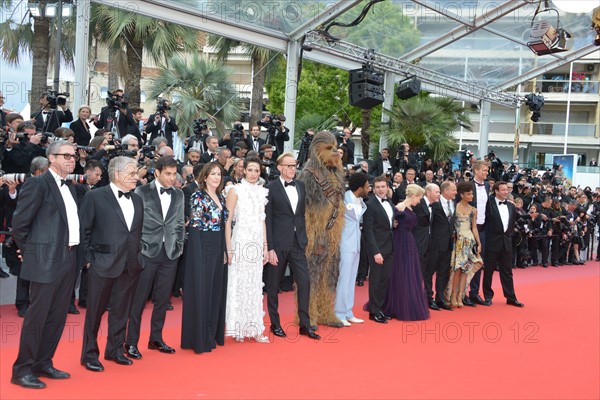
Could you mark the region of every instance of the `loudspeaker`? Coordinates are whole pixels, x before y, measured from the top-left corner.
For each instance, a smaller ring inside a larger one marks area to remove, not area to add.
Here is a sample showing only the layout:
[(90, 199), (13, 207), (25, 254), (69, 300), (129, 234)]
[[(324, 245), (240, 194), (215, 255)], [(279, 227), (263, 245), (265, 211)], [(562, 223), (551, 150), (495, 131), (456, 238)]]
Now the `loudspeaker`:
[(383, 85), (384, 81), (384, 75), (380, 73), (370, 69), (362, 68), (363, 69), (349, 70), (349, 83), (356, 83), (360, 82), (374, 84), (379, 85)]
[(363, 109), (370, 109), (384, 102), (383, 90), (381, 86), (363, 83), (355, 83), (349, 85), (349, 99), (350, 105), (362, 108)]
[(411, 79), (403, 82), (399, 86), (396, 91), (396, 94), (399, 99), (408, 99), (415, 96), (419, 94), (421, 89), (421, 81), (416, 78)]

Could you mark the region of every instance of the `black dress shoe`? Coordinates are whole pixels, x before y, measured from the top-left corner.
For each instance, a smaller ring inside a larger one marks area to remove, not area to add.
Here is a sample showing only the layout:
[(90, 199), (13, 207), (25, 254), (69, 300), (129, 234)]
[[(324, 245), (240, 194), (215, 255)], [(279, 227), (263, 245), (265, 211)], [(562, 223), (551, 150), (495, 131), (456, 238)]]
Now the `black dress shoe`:
[(0, 268), (0, 278), (8, 278), (10, 275)]
[(308, 336), (309, 338), (313, 339), (318, 340), (321, 338), (315, 331), (310, 328), (307, 328), (301, 327), (299, 331), (300, 335)]
[(71, 304), (69, 305), (68, 314), (79, 315), (80, 313), (80, 311), (76, 308), (74, 304)]
[(366, 282), (362, 279), (359, 279), (356, 284), (361, 287), (364, 286), (364, 282)]
[(388, 320), (386, 318), (381, 316), (381, 314), (371, 314), (371, 312), (369, 315), (369, 319), (378, 323), (387, 324), (388, 322)]
[(114, 357), (106, 356), (105, 355), (105, 360), (112, 361), (120, 365), (129, 365), (133, 364), (133, 361), (122, 354), (119, 354)]
[(440, 309), (440, 308), (433, 299), (429, 300), (429, 308), (433, 310), (439, 311)]
[(489, 306), (493, 305), (492, 304), (492, 299), (487, 299), (484, 301), (484, 305)]
[(141, 353), (139, 351), (138, 347), (134, 345), (125, 345), (125, 352), (126, 356), (135, 359), (141, 359), (142, 357)]
[(389, 316), (388, 316), (381, 311), (380, 310), (379, 314), (381, 317), (387, 320), (391, 320), (393, 318)]
[(94, 372), (100, 372), (104, 371), (104, 368), (102, 364), (97, 360), (92, 360), (94, 361), (89, 361), (81, 364), (87, 369)]
[(169, 311), (173, 311), (174, 309), (173, 305), (171, 304), (173, 303), (169, 303), (166, 307), (166, 310)]
[(175, 353), (175, 349), (172, 348), (165, 343), (161, 340), (162, 341), (151, 341), (147, 344), (149, 349), (158, 350), (163, 353), (166, 353), (171, 354)]
[(463, 298), (463, 302), (464, 306), (475, 307), (476, 307), (476, 305), (469, 297), (465, 296)]
[(271, 332), (276, 336), (284, 338), (286, 335), (285, 331), (279, 326), (273, 326), (273, 324), (270, 328)]
[(28, 308), (27, 307), (23, 307), (19, 309), (18, 310), (18, 316), (22, 318), (24, 318), (26, 316)]
[(447, 310), (449, 311), (453, 311), (453, 309), (449, 304), (444, 301), (440, 301), (436, 302), (436, 304), (438, 306), (438, 310), (441, 309)]
[(469, 297), (471, 298), (469, 299), (476, 304), (483, 305), (490, 305), (478, 295), (477, 295)]
[(35, 389), (42, 389), (46, 387), (46, 384), (38, 379), (37, 377), (32, 374), (29, 374), (19, 378), (13, 377), (11, 379), (11, 383), (18, 385), (24, 388)]
[(548, 268), (548, 265), (546, 264), (542, 264), (543, 269), (544, 268)]
[(310, 327), (313, 331), (317, 331), (318, 330), (318, 326), (316, 325), (311, 325)]
[(53, 367), (50, 367), (50, 368), (43, 370), (38, 371), (34, 371), (34, 375), (40, 377), (40, 376), (51, 379), (66, 379), (70, 378), (70, 374), (66, 372), (62, 371), (59, 370)]
[(524, 307), (524, 304), (520, 302), (516, 299), (512, 300), (507, 300), (507, 304), (510, 305), (518, 307)]

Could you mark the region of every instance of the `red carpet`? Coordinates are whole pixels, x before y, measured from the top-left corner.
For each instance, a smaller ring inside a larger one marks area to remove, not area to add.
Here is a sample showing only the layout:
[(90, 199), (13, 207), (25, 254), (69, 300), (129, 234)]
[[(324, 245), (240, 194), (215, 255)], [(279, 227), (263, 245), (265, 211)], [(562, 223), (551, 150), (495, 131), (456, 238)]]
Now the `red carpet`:
[[(97, 399), (288, 398), (348, 398), (549, 399), (600, 399), (599, 377), (600, 373), (600, 262), (589, 262), (584, 266), (568, 266), (548, 269), (536, 268), (515, 271), (515, 285), (519, 300), (527, 304), (524, 309), (507, 306), (502, 296), (499, 281), (495, 280), (496, 295), (494, 306), (434, 312), (428, 321), (412, 323), (393, 321), (385, 326), (371, 322), (337, 330), (320, 327), (322, 339), (319, 343), (298, 335), (292, 325), (294, 302), (290, 293), (282, 295), (281, 308), (288, 339), (275, 339), (271, 344), (237, 343), (228, 338), (226, 345), (211, 353), (199, 355), (179, 349), (180, 333), (181, 301), (174, 299), (175, 311), (169, 312), (164, 341), (178, 349), (174, 356), (147, 350), (143, 344), (148, 337), (150, 312), (145, 312), (140, 349), (144, 357), (129, 367), (102, 360), (106, 369), (101, 373), (89, 372), (79, 365), (84, 314), (70, 317), (55, 359), (55, 366), (71, 373), (72, 378), (64, 381), (43, 380), (49, 385), (45, 390), (27, 390), (10, 384), (11, 368), (16, 356), (21, 322), (12, 306), (1, 306), (0, 399)], [(362, 305), (367, 296), (367, 288), (358, 288), (356, 304)], [(367, 314), (355, 306), (358, 317), (367, 319)], [(105, 342), (100, 339), (101, 350)]]

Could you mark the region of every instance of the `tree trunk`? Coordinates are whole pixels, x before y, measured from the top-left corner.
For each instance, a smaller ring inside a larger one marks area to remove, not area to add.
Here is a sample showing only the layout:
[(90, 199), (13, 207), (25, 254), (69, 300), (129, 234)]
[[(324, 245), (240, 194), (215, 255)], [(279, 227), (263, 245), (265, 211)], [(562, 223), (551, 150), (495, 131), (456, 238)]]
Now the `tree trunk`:
[(133, 107), (139, 107), (140, 103), (141, 93), (140, 87), (142, 70), (142, 64), (143, 44), (141, 40), (136, 40), (131, 34), (126, 33), (127, 40), (126, 49), (127, 66), (129, 73), (125, 77), (125, 90), (126, 98), (130, 108)]
[[(32, 84), (31, 88), (30, 101), (32, 113), (38, 109), (38, 100), (41, 94), (46, 92), (48, 88), (47, 79), (49, 67), (49, 54), (50, 20), (46, 17), (34, 17), (34, 34), (32, 48)], [(40, 7), (45, 7), (45, 2), (41, 2)]]
[(119, 81), (118, 66), (115, 59), (116, 50), (108, 48), (109, 55), (108, 56), (108, 90), (112, 92), (119, 88)]
[(263, 96), (266, 74), (266, 69), (258, 51), (253, 53), (252, 60), (252, 67), (253, 71), (251, 101), (249, 122), (251, 126), (255, 124), (262, 118)]
[(369, 130), (371, 123), (371, 119), (372, 109), (362, 109), (361, 130), (361, 138), (362, 154), (364, 159), (369, 159), (370, 154), (370, 134)]

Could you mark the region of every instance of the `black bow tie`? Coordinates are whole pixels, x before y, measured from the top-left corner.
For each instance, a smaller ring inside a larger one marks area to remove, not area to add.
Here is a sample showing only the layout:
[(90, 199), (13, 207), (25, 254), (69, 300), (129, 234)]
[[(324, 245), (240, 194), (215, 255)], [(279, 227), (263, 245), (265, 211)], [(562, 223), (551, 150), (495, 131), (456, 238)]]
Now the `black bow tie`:
[(295, 187), (296, 185), (295, 181), (289, 181), (291, 182), (286, 182), (284, 183), (284, 187), (293, 186)]
[(64, 179), (62, 179), (60, 180), (61, 184), (61, 188), (63, 185), (68, 185), (68, 181)]
[(499, 205), (507, 205), (507, 201), (499, 201)]
[(383, 203), (387, 202), (387, 198), (382, 198), (381, 201)]
[(430, 203), (428, 206), (428, 208), (432, 208), (432, 204)]
[(120, 199), (123, 195), (124, 196), (128, 199), (132, 198), (131, 197), (131, 192), (123, 192), (119, 190), (118, 192), (118, 196)]
[(49, 114), (51, 112), (45, 111), (41, 112), (45, 115)]
[(167, 188), (161, 187), (160, 190), (160, 194), (162, 194), (166, 192), (167, 194), (171, 195), (173, 191), (173, 190), (172, 186), (171, 188)]
[(259, 141), (259, 138), (254, 138), (254, 141), (257, 142)]
[(479, 187), (484, 186), (486, 185), (483, 183), (481, 183), (481, 184), (475, 181), (474, 180), (475, 184)]

